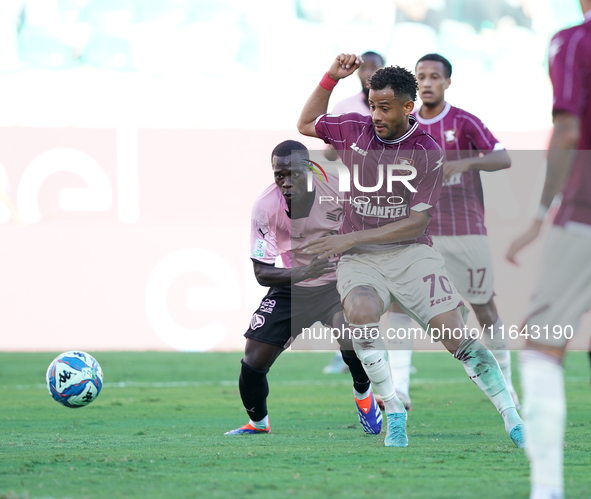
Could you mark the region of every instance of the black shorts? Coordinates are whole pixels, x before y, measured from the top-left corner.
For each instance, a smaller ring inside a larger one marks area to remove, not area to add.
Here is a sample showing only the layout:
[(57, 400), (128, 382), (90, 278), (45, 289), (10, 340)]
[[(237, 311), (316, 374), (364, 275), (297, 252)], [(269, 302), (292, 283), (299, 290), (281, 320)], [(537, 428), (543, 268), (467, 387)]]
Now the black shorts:
[(339, 294), (335, 283), (322, 286), (312, 287), (293, 286), (290, 288), (272, 287), (262, 301), (259, 307), (252, 317), (249, 328), (244, 336), (251, 339), (283, 348), (287, 348), (296, 336), (302, 333), (302, 329), (309, 327), (316, 321), (329, 325), (334, 315), (342, 310)]

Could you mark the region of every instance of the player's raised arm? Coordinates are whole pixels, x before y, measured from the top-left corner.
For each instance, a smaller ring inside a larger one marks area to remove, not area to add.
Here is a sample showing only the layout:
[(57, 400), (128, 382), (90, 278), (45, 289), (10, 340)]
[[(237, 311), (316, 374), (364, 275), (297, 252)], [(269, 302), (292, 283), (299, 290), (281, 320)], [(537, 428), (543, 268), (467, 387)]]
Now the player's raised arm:
[(297, 124), (298, 131), (305, 136), (318, 137), (316, 133), (315, 126), (316, 119), (327, 112), (329, 100), (332, 91), (340, 79), (350, 76), (360, 66), (363, 61), (360, 56), (353, 54), (339, 54), (335, 59), (328, 70), (310, 96), (303, 108)]

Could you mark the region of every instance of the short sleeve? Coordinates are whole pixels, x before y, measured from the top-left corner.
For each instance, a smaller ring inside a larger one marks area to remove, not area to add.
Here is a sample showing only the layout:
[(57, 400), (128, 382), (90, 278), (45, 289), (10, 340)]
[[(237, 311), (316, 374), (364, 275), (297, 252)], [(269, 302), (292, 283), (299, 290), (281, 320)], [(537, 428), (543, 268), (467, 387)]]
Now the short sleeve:
[(438, 202), (442, 185), (444, 156), (441, 149), (426, 149), (421, 153), (417, 155), (417, 163), (415, 166), (418, 171), (425, 171), (422, 176), (412, 183), (417, 192), (411, 194), (409, 206), (411, 210), (421, 212), (426, 211), (431, 218), (434, 213), (434, 209)]
[(337, 150), (344, 150), (347, 136), (354, 134), (359, 134), (369, 118), (371, 122), (371, 117), (365, 117), (357, 113), (346, 113), (341, 115), (331, 114), (324, 114), (317, 118), (315, 128), (317, 134), (325, 143), (330, 144)]
[(504, 146), (496, 139), (492, 133), (480, 119), (475, 116), (467, 113), (464, 117), (465, 121), (464, 126), (464, 133), (471, 143), (475, 146), (478, 151), (489, 152), (500, 150), (504, 150)]
[(267, 264), (274, 265), (276, 258), (279, 253), (278, 249), (275, 219), (274, 214), (270, 214), (258, 201), (253, 208), (251, 220), (250, 257), (254, 260)]
[(557, 34), (552, 40), (549, 51), (549, 68), (553, 89), (553, 112), (567, 112), (583, 118), (586, 103), (586, 98), (589, 86), (589, 69), (579, 62), (584, 59), (580, 51), (585, 50), (581, 42), (583, 31), (574, 31), (570, 36), (563, 32)]

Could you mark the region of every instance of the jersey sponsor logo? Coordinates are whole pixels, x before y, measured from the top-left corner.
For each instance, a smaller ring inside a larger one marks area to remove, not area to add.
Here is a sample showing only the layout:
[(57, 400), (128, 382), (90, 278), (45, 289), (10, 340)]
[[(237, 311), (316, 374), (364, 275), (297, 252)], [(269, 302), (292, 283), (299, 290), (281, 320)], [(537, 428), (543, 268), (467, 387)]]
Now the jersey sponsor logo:
[(368, 151), (364, 150), (357, 146), (357, 145), (355, 142), (350, 145), (350, 148), (364, 157), (368, 155)]
[(263, 326), (265, 322), (265, 317), (255, 313), (252, 317), (251, 319), (250, 326), (252, 330), (254, 330)]
[(453, 174), (447, 181), (442, 183), (442, 186), (448, 186), (459, 185), (462, 183), (461, 178), (462, 174), (463, 173), (460, 172)]
[(408, 217), (408, 204), (394, 206), (380, 205), (375, 205), (371, 203), (360, 203), (355, 205), (356, 211), (359, 215), (390, 219), (404, 217)]
[(258, 258), (262, 258), (265, 256), (266, 252), (266, 248), (267, 242), (262, 239), (256, 239), (253, 252), (253, 257)]
[(445, 143), (452, 143), (456, 141), (456, 137), (457, 131), (456, 129), (449, 129), (443, 131)]

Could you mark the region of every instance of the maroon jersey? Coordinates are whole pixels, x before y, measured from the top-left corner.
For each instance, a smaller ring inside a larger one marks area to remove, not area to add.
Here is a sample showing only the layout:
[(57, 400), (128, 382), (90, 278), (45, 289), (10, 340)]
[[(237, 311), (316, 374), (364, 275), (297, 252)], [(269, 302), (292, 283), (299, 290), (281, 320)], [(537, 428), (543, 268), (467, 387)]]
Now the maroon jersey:
[[(375, 133), (371, 117), (353, 113), (338, 115), (321, 115), (316, 122), (316, 134), (337, 150), (349, 173), (349, 191), (340, 193), (340, 199), (343, 206), (343, 219), (342, 234), (375, 228), (409, 217), (410, 210), (425, 211), (432, 216), (439, 197), (441, 186), (443, 157), (441, 149), (432, 137), (419, 128), (414, 117), (410, 117), (410, 129), (397, 140), (383, 141)], [(426, 230), (424, 235), (414, 240), (388, 244), (360, 245), (355, 247), (355, 252), (381, 250), (414, 243), (433, 244)]]
[[(484, 223), (484, 202), (480, 171), (470, 170), (466, 172), (454, 174), (448, 181), (443, 184), (439, 202), (429, 226), (432, 235), (487, 235)], [(421, 127), (434, 137), (445, 152), (446, 162), (476, 156), (481, 152), (486, 153), (504, 148), (479, 118), (446, 102), (445, 108), (439, 115), (430, 119), (422, 119), (416, 111), (416, 117)]]
[(556, 225), (566, 226), (580, 224), (591, 225), (591, 15), (587, 13), (585, 23), (559, 32), (552, 39), (549, 52), (549, 69), (554, 91), (553, 113), (564, 112), (573, 114), (580, 119), (580, 139), (577, 147), (578, 151), (570, 176), (563, 189), (563, 200), (554, 221)]

